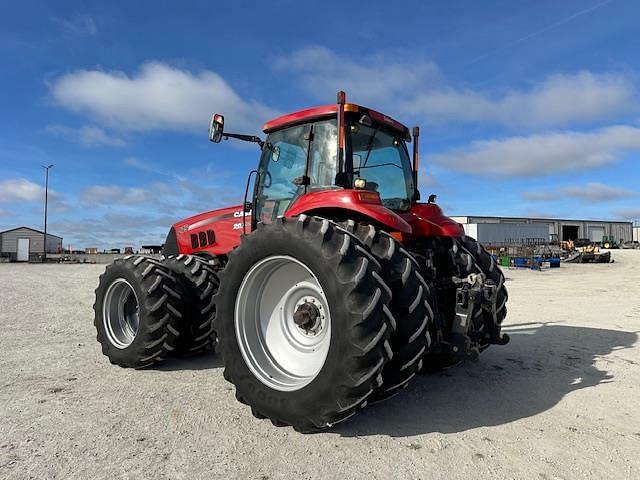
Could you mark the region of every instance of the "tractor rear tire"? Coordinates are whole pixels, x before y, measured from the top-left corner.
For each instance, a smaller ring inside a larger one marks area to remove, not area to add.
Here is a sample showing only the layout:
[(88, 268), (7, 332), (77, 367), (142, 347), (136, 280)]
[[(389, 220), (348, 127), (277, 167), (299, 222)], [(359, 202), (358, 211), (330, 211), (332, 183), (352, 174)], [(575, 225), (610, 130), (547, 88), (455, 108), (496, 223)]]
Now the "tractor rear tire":
[[(454, 253), (459, 257), (461, 252), (472, 256), (473, 262), (458, 262), (460, 266), (461, 274), (466, 275), (480, 271), (486, 275), (487, 279), (493, 281), (497, 287), (497, 298), (496, 307), (497, 327), (498, 331), (493, 333), (499, 334), (501, 325), (507, 313), (506, 303), (508, 299), (508, 295), (505, 285), (505, 278), (501, 269), (497, 264), (495, 260), (478, 241), (471, 237), (465, 236), (454, 247)], [(477, 314), (477, 323), (486, 326), (492, 327), (494, 322), (491, 313), (480, 309)], [(481, 350), (489, 347), (488, 342), (481, 345)], [(487, 336), (490, 336), (490, 332), (486, 332)]]
[(215, 298), (217, 309), (215, 327), (224, 364), (224, 377), (236, 386), (236, 399), (250, 406), (254, 417), (270, 419), (275, 426), (291, 426), (297, 431), (307, 433), (325, 429), (350, 417), (366, 405), (369, 398), (381, 384), (384, 365), (393, 356), (389, 340), (395, 327), (395, 321), (388, 307), (390, 296), (389, 288), (382, 279), (378, 263), (351, 234), (327, 220), (302, 215), (294, 218), (280, 218), (243, 237), (240, 246), (230, 254), (226, 268), (220, 274), (220, 288)]
[(416, 260), (389, 234), (366, 223), (357, 223), (352, 220), (345, 223), (345, 229), (356, 235), (374, 256), (381, 266), (383, 279), (391, 289), (392, 297), (389, 307), (398, 324), (390, 340), (394, 358), (386, 364), (382, 372), (383, 384), (371, 397), (371, 402), (380, 401), (395, 395), (408, 386), (409, 382), (422, 367), (422, 358), (430, 345), (430, 331), (433, 319), (433, 312), (430, 302), (430, 291), (425, 281), (418, 271), (419, 267)]
[(205, 260), (195, 256), (181, 254), (170, 256), (164, 259), (163, 263), (174, 275), (183, 287), (186, 295), (182, 299), (182, 309), (184, 317), (180, 335), (177, 340), (172, 354), (176, 356), (191, 356), (199, 354), (214, 346), (216, 337), (213, 328), (213, 321), (216, 312), (213, 297), (217, 291), (219, 282), (215, 269)]
[(176, 279), (162, 263), (152, 258), (136, 255), (132, 255), (115, 261), (104, 270), (95, 293), (96, 297), (94, 305), (95, 316), (94, 322), (97, 332), (97, 340), (102, 346), (102, 353), (109, 358), (111, 363), (124, 367), (141, 368), (149, 366), (164, 359), (175, 347), (176, 340), (180, 335), (180, 325), (182, 320), (181, 301), (183, 293)]

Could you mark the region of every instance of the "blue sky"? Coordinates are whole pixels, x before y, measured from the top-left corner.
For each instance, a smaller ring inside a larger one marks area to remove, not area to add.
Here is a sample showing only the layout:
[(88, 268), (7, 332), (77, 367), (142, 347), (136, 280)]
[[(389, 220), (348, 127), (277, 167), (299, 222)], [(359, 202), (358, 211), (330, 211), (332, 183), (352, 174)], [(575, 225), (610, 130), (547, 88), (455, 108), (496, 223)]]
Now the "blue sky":
[(171, 222), (194, 213), (240, 202), (247, 172), (257, 164), (258, 149), (230, 141), (215, 146), (206, 140), (207, 121), (212, 112), (224, 113), (228, 130), (258, 134), (261, 123), (276, 115), (312, 105), (334, 102), (336, 90), (346, 89), (349, 100), (386, 112), (409, 126), (422, 125), (422, 193), (439, 193), (439, 201), (450, 215), (481, 214), (640, 219), (640, 109), (638, 89), (640, 66), (639, 30), (640, 4), (633, 0), (591, 1), (390, 2), (225, 2), (15, 2), (5, 5), (0, 21), (0, 195), (0, 231), (23, 224), (42, 229), (43, 164), (56, 164), (51, 171), (50, 231), (65, 237), (65, 245), (104, 247), (161, 243)]

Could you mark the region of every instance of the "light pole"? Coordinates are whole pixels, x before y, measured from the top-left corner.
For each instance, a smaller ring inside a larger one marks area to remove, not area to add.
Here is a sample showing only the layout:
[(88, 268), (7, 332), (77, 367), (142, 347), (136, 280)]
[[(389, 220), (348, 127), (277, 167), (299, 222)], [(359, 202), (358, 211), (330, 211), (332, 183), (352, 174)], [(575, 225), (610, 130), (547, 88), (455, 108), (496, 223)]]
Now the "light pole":
[(46, 263), (47, 255), (47, 244), (46, 246), (47, 238), (47, 221), (48, 199), (48, 185), (49, 169), (55, 165), (51, 164), (47, 166), (42, 166), (45, 170), (45, 198), (44, 221), (44, 246), (43, 251), (44, 249), (43, 263)]

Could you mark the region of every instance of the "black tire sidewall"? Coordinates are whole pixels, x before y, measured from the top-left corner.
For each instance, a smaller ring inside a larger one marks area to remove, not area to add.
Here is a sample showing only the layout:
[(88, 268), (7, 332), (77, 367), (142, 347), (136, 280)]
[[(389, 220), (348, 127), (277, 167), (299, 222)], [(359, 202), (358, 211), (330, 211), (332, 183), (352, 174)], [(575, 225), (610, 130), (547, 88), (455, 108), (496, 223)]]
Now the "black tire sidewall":
[[(141, 276), (129, 263), (113, 263), (106, 269), (96, 290), (96, 309), (95, 326), (97, 330), (98, 339), (106, 351), (102, 350), (111, 360), (121, 364), (126, 364), (134, 367), (145, 350), (145, 343), (149, 341), (148, 334), (148, 326), (144, 319), (148, 319), (150, 315), (146, 301), (148, 296), (142, 287)], [(104, 299), (110, 285), (119, 278), (125, 279), (133, 289), (138, 301), (140, 323), (133, 342), (125, 348), (117, 348), (109, 339), (104, 322)]]
[(296, 391), (281, 391), (270, 388), (255, 377), (247, 365), (238, 345), (235, 326), (235, 306), (237, 295), (232, 298), (224, 298), (218, 305), (218, 329), (220, 348), (240, 398), (244, 397), (254, 407), (264, 414), (273, 418), (288, 410), (289, 414), (304, 419), (322, 414), (319, 404), (333, 401), (335, 388), (341, 383), (336, 377), (345, 370), (345, 363), (354, 350), (349, 344), (351, 325), (353, 321), (352, 314), (345, 307), (344, 293), (332, 263), (325, 258), (319, 245), (315, 248), (313, 242), (300, 242), (301, 238), (282, 228), (277, 229), (265, 227), (264, 234), (253, 238), (251, 243), (243, 246), (243, 255), (236, 256), (233, 260), (233, 268), (227, 268), (224, 273), (225, 290), (232, 292), (238, 291), (248, 271), (259, 261), (271, 256), (289, 256), (301, 262), (311, 270), (321, 285), (330, 308), (331, 326), (330, 346), (322, 369), (310, 383)]

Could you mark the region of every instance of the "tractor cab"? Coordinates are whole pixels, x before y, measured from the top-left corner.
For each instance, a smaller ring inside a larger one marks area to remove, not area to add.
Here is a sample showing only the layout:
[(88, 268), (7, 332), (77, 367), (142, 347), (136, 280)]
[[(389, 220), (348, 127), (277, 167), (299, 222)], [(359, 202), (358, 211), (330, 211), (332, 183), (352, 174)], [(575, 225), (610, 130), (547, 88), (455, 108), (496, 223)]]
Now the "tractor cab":
[(412, 166), (407, 146), (411, 139), (408, 128), (398, 122), (378, 112), (353, 104), (346, 104), (344, 92), (339, 92), (337, 104), (312, 108), (279, 117), (265, 124), (263, 130), (267, 135), (264, 141), (256, 137), (226, 133), (223, 129), (224, 121), (222, 115), (213, 115), (210, 131), (210, 141), (217, 142), (224, 137), (238, 138), (259, 143), (262, 152), (257, 170), (252, 201), (248, 205), (252, 210), (252, 227), (256, 227), (257, 222), (270, 223), (285, 214), (308, 194), (320, 192), (335, 192), (322, 196), (325, 203), (338, 195), (354, 198), (346, 190), (357, 190), (360, 194), (355, 199), (362, 198), (367, 203), (380, 205), (395, 212), (407, 212), (419, 197), (416, 187), (414, 172), (418, 165)]

